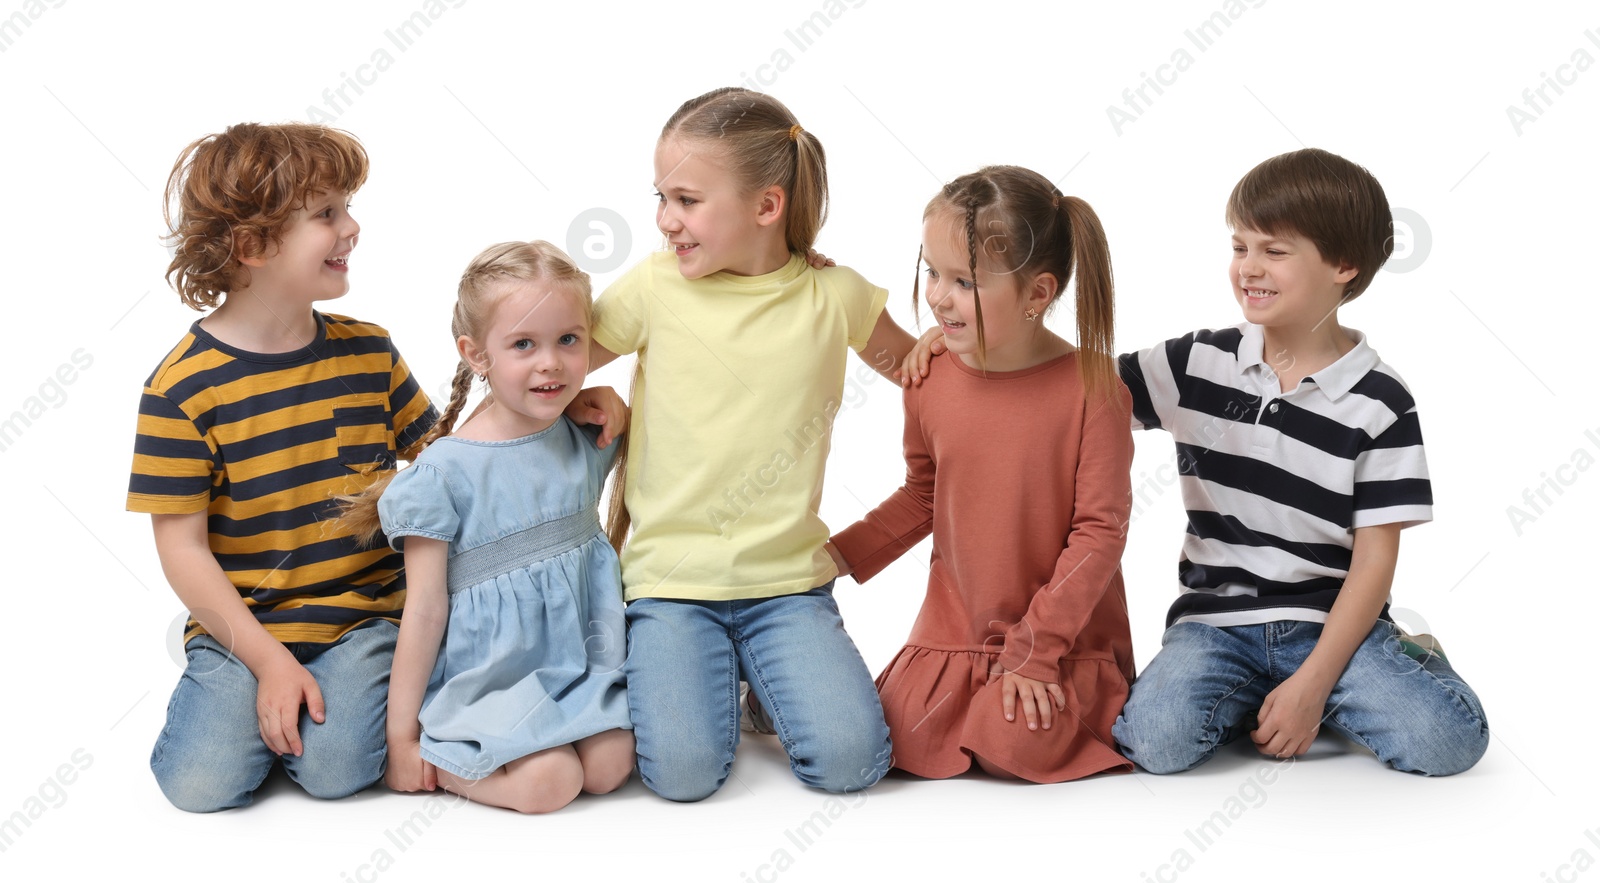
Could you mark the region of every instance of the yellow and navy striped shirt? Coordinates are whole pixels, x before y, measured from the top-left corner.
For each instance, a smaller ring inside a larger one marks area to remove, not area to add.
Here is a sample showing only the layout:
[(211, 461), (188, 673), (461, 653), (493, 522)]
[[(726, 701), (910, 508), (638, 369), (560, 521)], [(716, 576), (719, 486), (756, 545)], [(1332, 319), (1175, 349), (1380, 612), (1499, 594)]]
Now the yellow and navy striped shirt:
[[(398, 620), (404, 601), (402, 558), (381, 543), (365, 550), (332, 522), (335, 495), (357, 492), (397, 465), (397, 454), (413, 447), (438, 416), (383, 328), (337, 315), (317, 313), (318, 337), (304, 349), (278, 354), (249, 353), (218, 341), (196, 323), (149, 377), (142, 394), (127, 509), (154, 514), (207, 513), (211, 551), (257, 619), (279, 641), (327, 643), (374, 617)], [(185, 641), (204, 630), (191, 619)]]

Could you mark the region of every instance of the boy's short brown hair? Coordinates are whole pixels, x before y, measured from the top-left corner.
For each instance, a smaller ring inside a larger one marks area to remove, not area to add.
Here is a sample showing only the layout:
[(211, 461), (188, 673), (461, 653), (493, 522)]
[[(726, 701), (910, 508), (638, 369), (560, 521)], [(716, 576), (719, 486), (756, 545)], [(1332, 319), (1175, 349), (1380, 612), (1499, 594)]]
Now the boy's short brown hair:
[(303, 122), (271, 125), (240, 123), (219, 134), (206, 135), (187, 146), (175, 163), (166, 186), (164, 212), (174, 253), (165, 277), (186, 304), (197, 310), (218, 306), (222, 294), (249, 284), (248, 270), (239, 258), (261, 256), (278, 243), (293, 215), (315, 194), (328, 191), (356, 192), (368, 176), (368, 158), (359, 140), (346, 131)]
[(1345, 286), (1344, 302), (1361, 295), (1393, 250), (1392, 216), (1384, 191), (1374, 176), (1363, 167), (1323, 149), (1306, 148), (1270, 158), (1253, 168), (1236, 184), (1227, 203), (1226, 220), (1231, 229), (1245, 228), (1269, 235), (1297, 235), (1312, 241), (1327, 264), (1356, 267), (1358, 272)]

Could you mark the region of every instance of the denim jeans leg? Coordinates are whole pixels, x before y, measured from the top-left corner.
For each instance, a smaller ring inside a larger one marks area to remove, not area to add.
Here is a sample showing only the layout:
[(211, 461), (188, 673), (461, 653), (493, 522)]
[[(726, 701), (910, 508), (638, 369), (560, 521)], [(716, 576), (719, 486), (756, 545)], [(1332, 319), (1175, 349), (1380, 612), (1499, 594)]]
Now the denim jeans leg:
[[(1357, 650), (1330, 694), (1325, 724), (1373, 752), (1378, 759), (1398, 770), (1432, 776), (1454, 775), (1472, 767), (1486, 751), (1489, 738), (1488, 724), (1477, 696), (1442, 657), (1433, 654), (1420, 661), (1403, 652), (1394, 624), (1379, 620)], [(1302, 642), (1301, 650), (1308, 654), (1322, 628), (1309, 623), (1310, 642)]]
[(1129, 699), (1111, 732), (1123, 754), (1148, 772), (1164, 774), (1188, 770), (1208, 760), (1220, 746), (1238, 737), (1249, 714), (1258, 709), (1273, 685), (1268, 681), (1263, 626), (1218, 627), (1183, 621), (1165, 630), (1160, 651), (1132, 685)]
[(209, 636), (200, 635), (186, 644), (186, 667), (169, 701), (166, 722), (151, 753), (151, 768), (161, 790), (175, 807), (189, 812), (212, 812), (247, 805), (277, 758), (261, 739), (256, 711), (257, 681), (247, 667)]
[(735, 602), (733, 610), (734, 638), (745, 676), (763, 707), (769, 712), (796, 776), (809, 786), (836, 793), (861, 790), (877, 782), (889, 769), (891, 758), (889, 733), (871, 674), (845, 629), (829, 585), (805, 593), (751, 601)]
[(316, 723), (302, 707), (299, 727), (302, 743), (302, 755), (282, 757), (288, 775), (313, 797), (333, 800), (361, 791), (382, 778), (386, 759), (385, 725), (388, 684), (399, 627), (388, 621), (376, 620), (351, 630), (329, 646), (298, 644), (293, 646), (300, 661), (316, 680), (325, 704), (324, 723)]
[(670, 800), (689, 802), (705, 799), (720, 789), (731, 769), (738, 740), (738, 664), (728, 631), (727, 612), (731, 602), (705, 602), (640, 598), (625, 608), (628, 628), (627, 689), (641, 780), (655, 793)]

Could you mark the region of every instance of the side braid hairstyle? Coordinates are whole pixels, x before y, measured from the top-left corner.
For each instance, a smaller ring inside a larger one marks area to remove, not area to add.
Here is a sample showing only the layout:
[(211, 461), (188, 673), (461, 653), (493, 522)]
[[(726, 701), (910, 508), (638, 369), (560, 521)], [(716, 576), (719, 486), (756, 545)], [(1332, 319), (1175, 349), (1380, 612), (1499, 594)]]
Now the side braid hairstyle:
[[(983, 315), (977, 280), (980, 257), (990, 274), (1016, 274), (1022, 280), (1047, 271), (1057, 280), (1057, 288), (1045, 310), (1053, 308), (1076, 270), (1076, 325), (1080, 363), (1088, 395), (1110, 394), (1116, 377), (1113, 348), (1114, 286), (1108, 245), (1100, 220), (1085, 200), (1061, 194), (1042, 174), (1017, 166), (988, 166), (947, 183), (926, 206), (924, 220), (940, 212), (961, 224), (969, 253), (980, 366), (986, 356)], [(922, 255), (919, 249), (917, 278), (913, 290), (913, 310), (920, 310), (919, 291)]]
[(775, 184), (782, 188), (788, 201), (784, 223), (788, 251), (804, 255), (814, 244), (827, 215), (828, 189), (825, 152), (819, 139), (801, 126), (793, 113), (774, 97), (740, 87), (723, 87), (684, 102), (665, 123), (659, 140), (690, 139), (719, 155), (744, 192), (757, 192)]

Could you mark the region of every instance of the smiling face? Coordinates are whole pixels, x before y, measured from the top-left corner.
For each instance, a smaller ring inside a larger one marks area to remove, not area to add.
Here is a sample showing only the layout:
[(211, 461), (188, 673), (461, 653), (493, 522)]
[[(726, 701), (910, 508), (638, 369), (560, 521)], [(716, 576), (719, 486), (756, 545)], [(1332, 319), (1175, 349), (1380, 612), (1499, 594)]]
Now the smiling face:
[(515, 280), (506, 282), (489, 319), (481, 342), (465, 336), (458, 339), (458, 346), (470, 365), (487, 378), (494, 402), (483, 414), (507, 439), (533, 434), (553, 425), (580, 390), (588, 369), (589, 319), (581, 295), (560, 284)]
[(1325, 261), (1314, 244), (1304, 237), (1289, 233), (1271, 235), (1242, 227), (1234, 233), (1232, 241), (1233, 256), (1229, 269), (1231, 283), (1246, 320), (1252, 323), (1298, 335), (1324, 328), (1337, 328), (1337, 322), (1326, 324), (1342, 302), (1345, 285), (1357, 272), (1355, 268), (1333, 266)]
[(348, 292), (348, 259), (361, 229), (349, 211), (349, 194), (338, 190), (313, 194), (304, 206), (295, 212), (275, 246), (269, 246), (266, 255), (240, 259), (250, 269), (249, 288), (258, 293), (272, 293), (309, 303), (341, 297)]
[[(970, 367), (991, 371), (1007, 371), (1026, 367), (1037, 361), (1042, 320), (1026, 320), (1025, 311), (1031, 307), (1040, 314), (1049, 303), (1054, 277), (1036, 275), (1026, 277), (1020, 272), (993, 273), (986, 270), (983, 255), (979, 256), (975, 293), (963, 218), (952, 211), (935, 211), (924, 220), (922, 244), (925, 279), (924, 299), (944, 332), (946, 347)], [(984, 354), (980, 361), (976, 310), (973, 303), (980, 298), (982, 307)]]
[(703, 139), (672, 138), (659, 142), (654, 157), (655, 184), (660, 201), (656, 223), (676, 256), (681, 274), (687, 279), (698, 279), (723, 270), (736, 275), (760, 275), (781, 268), (788, 259), (781, 222), (783, 205), (781, 188), (773, 187), (751, 193), (742, 192), (735, 177), (724, 168), (712, 145)]

